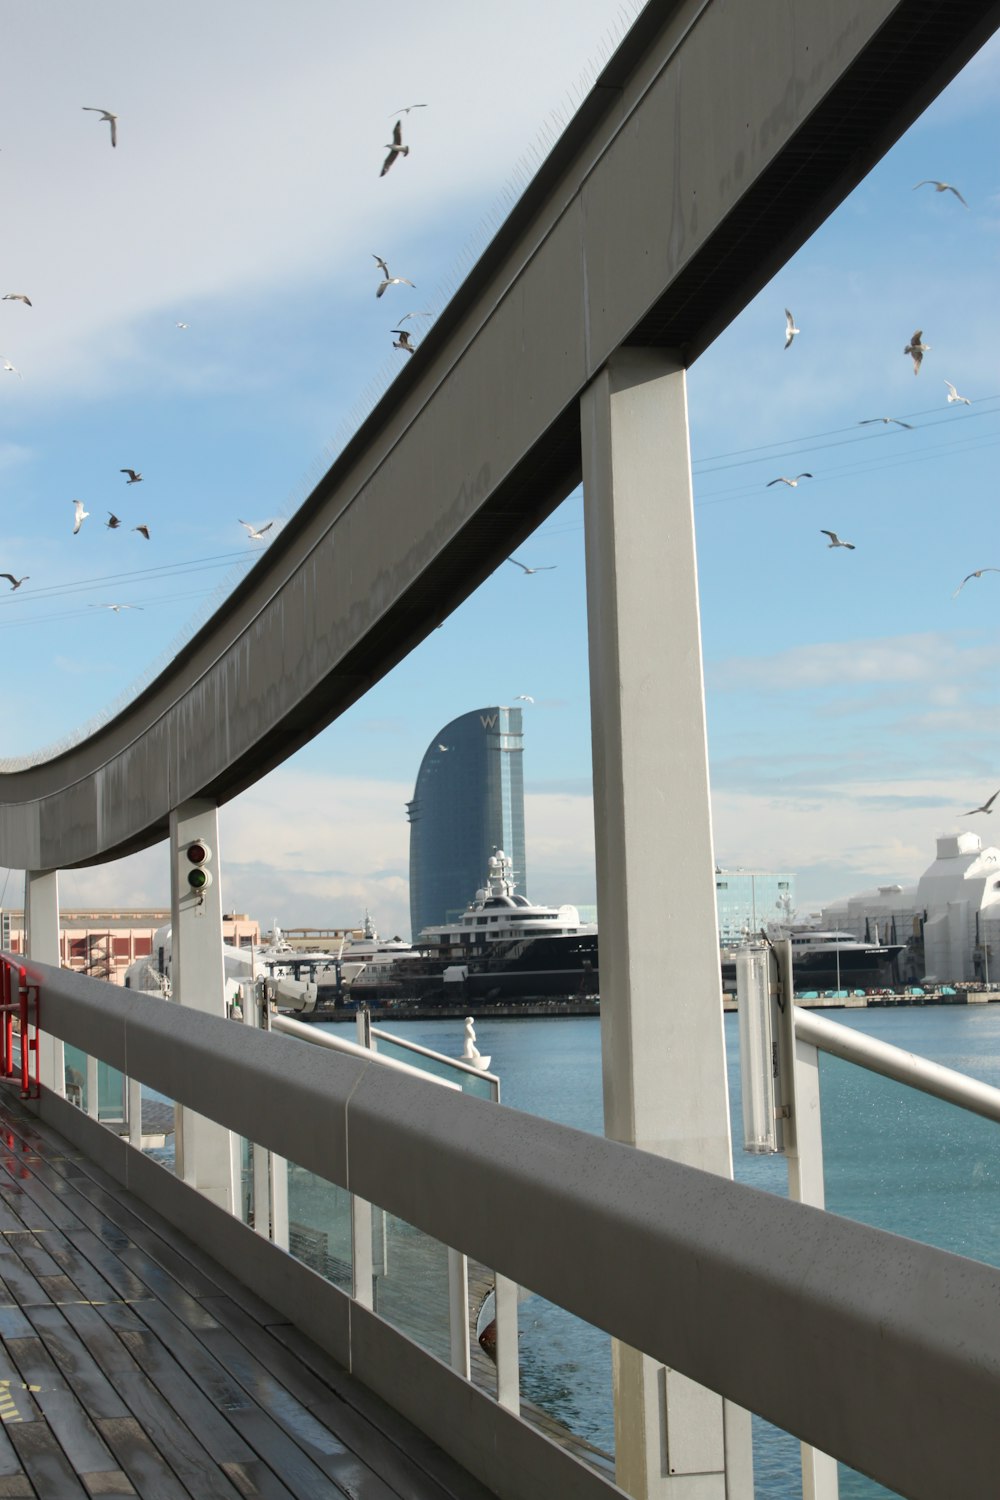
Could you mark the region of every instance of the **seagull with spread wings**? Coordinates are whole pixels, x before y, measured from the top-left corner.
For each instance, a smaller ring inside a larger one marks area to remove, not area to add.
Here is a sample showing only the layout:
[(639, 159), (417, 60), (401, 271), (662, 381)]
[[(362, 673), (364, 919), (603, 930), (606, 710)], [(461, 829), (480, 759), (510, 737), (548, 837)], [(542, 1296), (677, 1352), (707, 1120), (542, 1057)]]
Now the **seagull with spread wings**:
[(792, 314), (790, 310), (785, 308), (786, 324), (786, 338), (784, 348), (787, 349), (791, 344), (795, 336), (800, 333), (800, 329), (795, 326), (795, 322)]
[(389, 170), (398, 156), (406, 156), (409, 152), (409, 146), (402, 144), (402, 122), (398, 119), (394, 127), (392, 143), (387, 145), (388, 154), (381, 169), (380, 176), (384, 176)]
[(0, 578), (6, 578), (10, 583), (12, 591), (16, 591), (31, 575), (25, 575), (20, 578), (16, 578), (10, 573), (2, 572)]
[(74, 500), (75, 523), (73, 529), (73, 535), (78, 534), (84, 521), (90, 514), (85, 508), (83, 503), (79, 500)]
[(1000, 796), (1000, 790), (998, 790), (982, 805), (974, 809), (969, 810), (962, 816), (969, 816), (981, 813), (990, 814), (992, 811), (992, 805), (998, 796)]
[(117, 146), (117, 124), (118, 116), (112, 112), (96, 107), (83, 106), (84, 111), (99, 113), (102, 121), (107, 121), (110, 126), (110, 135), (112, 148)]
[(119, 471), (128, 476), (126, 481), (128, 485), (143, 481), (143, 474), (131, 468), (123, 468)]
[(802, 478), (813, 478), (812, 474), (808, 472), (803, 472), (792, 478), (781, 476), (769, 482), (765, 487), (771, 487), (776, 484), (781, 483), (794, 489)]
[(956, 387), (950, 382), (946, 380), (945, 383), (948, 388), (948, 393), (947, 400), (948, 404), (964, 404), (968, 405), (972, 404), (970, 399), (959, 394)]
[(270, 521), (260, 528), (256, 528), (252, 525), (240, 519), (238, 523), (245, 527), (248, 533), (248, 540), (262, 540), (266, 532), (270, 530), (274, 523)]
[(880, 422), (884, 424), (895, 424), (907, 430), (913, 430), (913, 425), (891, 417), (883, 416), (883, 417), (872, 419), (862, 419), (858, 425), (871, 425)]
[(393, 342), (393, 347), (404, 351), (412, 355), (415, 351), (415, 346), (411, 345), (409, 331), (401, 329), (390, 330), (398, 336)]
[(964, 587), (970, 580), (980, 578), (986, 572), (991, 571), (1000, 572), (1000, 568), (992, 567), (985, 567), (972, 572), (964, 578), (953, 594), (953, 598), (957, 597)]
[(828, 544), (829, 548), (841, 547), (851, 550), (855, 550), (855, 544), (841, 540), (835, 532), (821, 528), (821, 533), (828, 536), (830, 540)]
[(95, 604), (93, 607), (110, 610), (117, 613), (127, 610), (142, 610), (143, 607), (128, 603), (109, 603), (107, 604)]
[(556, 569), (557, 565), (548, 565), (540, 567), (529, 567), (513, 557), (508, 557), (506, 560), (521, 568), (526, 575), (531, 575), (541, 571), (547, 571)]
[(415, 284), (406, 278), (392, 276), (387, 264), (383, 258), (373, 253), (373, 257), (376, 261), (378, 268), (383, 272), (383, 278), (376, 292), (376, 297), (380, 298), (389, 286), (403, 284), (415, 289)]
[(962, 204), (968, 208), (968, 204), (957, 188), (947, 182), (931, 179), (925, 179), (914, 185), (914, 190), (925, 185), (932, 185), (938, 193), (948, 191), (952, 193)]
[(4, 295), (0, 300), (16, 300), (20, 301), (30, 308), (34, 305), (26, 294), (20, 293), (9, 293)]
[(917, 329), (914, 333), (911, 340), (904, 348), (903, 353), (911, 356), (915, 375), (919, 374), (924, 353), (929, 351), (931, 346), (928, 346), (922, 342), (922, 329)]
[(118, 529), (121, 524), (120, 518), (117, 517), (114, 513), (109, 511), (108, 514), (109, 518), (105, 524), (108, 529)]
[(148, 525), (144, 524), (140, 524), (130, 529), (141, 534), (147, 541), (150, 540), (150, 533)]
[(6, 356), (0, 356), (0, 364), (5, 372), (14, 373), (19, 379), (23, 379), (21, 373)]

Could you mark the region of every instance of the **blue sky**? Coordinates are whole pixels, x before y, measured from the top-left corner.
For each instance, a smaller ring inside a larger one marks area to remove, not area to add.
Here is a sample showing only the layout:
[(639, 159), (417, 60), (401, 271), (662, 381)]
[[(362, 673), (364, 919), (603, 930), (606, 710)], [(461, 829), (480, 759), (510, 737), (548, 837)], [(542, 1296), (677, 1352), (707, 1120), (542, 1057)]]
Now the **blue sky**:
[[(259, 553), (237, 520), (281, 525), (404, 361), (389, 332), (403, 311), (440, 310), (551, 136), (626, 14), (607, 0), (514, 1), (499, 14), (435, 0), (375, 26), (353, 7), (301, 0), (281, 12), (263, 1), (177, 2), (168, 13), (122, 1), (15, 3), (8, 5), (0, 125), (0, 193), (6, 208), (0, 292), (27, 292), (34, 306), (0, 301), (0, 351), (21, 373), (0, 372), (0, 483), (5, 515), (0, 569), (30, 578), (15, 594), (0, 579), (0, 626), (9, 703), (0, 734), (7, 763), (55, 744), (122, 700), (210, 611)], [(993, 745), (1000, 572), (955, 588), (972, 568), (1000, 567), (994, 520), (1000, 393), (998, 310), (1000, 45), (992, 43), (690, 371), (689, 390), (717, 860), (797, 872), (802, 907), (887, 879), (914, 879), (933, 854), (933, 839), (1000, 785)], [(351, 923), (369, 906), (382, 930), (406, 930), (407, 801), (423, 750), (443, 724), (465, 710), (527, 694), (525, 767), (530, 893), (542, 900), (594, 900), (582, 504), (575, 494), (516, 555), (554, 570), (527, 577), (507, 563), (383, 683), (287, 764), (222, 811), (225, 904), (285, 923)], [(162, 848), (102, 869), (63, 876), (62, 903), (165, 901), (168, 869)], [(427, 102), (402, 118), (412, 154), (378, 177), (397, 108)], [(417, 285), (376, 298), (375, 252)], [(916, 379), (902, 348), (918, 326), (931, 348)], [(956, 183), (970, 206), (913, 184), (926, 176)], [(107, 127), (85, 104), (119, 113), (119, 146), (112, 151)], [(856, 551), (826, 549), (823, 526), (856, 543)], [(815, 476), (792, 490), (767, 481), (806, 470)], [(785, 305), (803, 331), (784, 350)], [(91, 515), (72, 536), (74, 497)], [(914, 427), (858, 425), (886, 414)], [(948, 406), (946, 379), (972, 403)], [(144, 482), (127, 487), (121, 467), (141, 469)]]

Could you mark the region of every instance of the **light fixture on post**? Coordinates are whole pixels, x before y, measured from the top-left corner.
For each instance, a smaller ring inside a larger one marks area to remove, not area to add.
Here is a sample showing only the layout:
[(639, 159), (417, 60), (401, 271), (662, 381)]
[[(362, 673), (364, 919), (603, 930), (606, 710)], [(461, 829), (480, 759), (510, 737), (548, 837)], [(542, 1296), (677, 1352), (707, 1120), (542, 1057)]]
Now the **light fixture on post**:
[(754, 1154), (775, 1154), (781, 1150), (780, 1123), (776, 1116), (778, 1049), (772, 1014), (772, 959), (770, 946), (746, 946), (736, 954), (736, 971), (744, 1143), (744, 1150)]

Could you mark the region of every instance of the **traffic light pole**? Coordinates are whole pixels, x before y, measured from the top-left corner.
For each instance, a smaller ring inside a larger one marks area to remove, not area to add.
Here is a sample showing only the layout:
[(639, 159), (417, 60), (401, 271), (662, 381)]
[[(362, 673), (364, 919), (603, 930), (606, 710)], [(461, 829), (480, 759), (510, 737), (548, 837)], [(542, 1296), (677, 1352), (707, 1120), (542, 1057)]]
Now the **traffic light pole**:
[[(172, 932), (171, 981), (173, 999), (181, 1004), (222, 1018), (226, 1013), (222, 928), (222, 912), (217, 805), (208, 799), (192, 799), (172, 811), (170, 819)], [(221, 1126), (178, 1104), (175, 1113), (177, 1175), (232, 1213), (238, 1206), (235, 1137)]]

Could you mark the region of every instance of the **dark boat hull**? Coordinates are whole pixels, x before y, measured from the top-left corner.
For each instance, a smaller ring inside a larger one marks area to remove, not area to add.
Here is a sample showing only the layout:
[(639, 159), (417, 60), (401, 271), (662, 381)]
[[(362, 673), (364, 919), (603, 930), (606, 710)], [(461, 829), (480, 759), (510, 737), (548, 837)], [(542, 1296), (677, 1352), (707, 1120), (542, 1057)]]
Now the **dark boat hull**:
[[(796, 991), (836, 989), (861, 989), (886, 985), (899, 981), (895, 961), (903, 945), (872, 945), (867, 947), (841, 949), (839, 955), (834, 949), (794, 954), (793, 960), (793, 982)], [(723, 991), (736, 993), (736, 961), (722, 961)]]
[(492, 944), (489, 952), (444, 958), (423, 956), (399, 959), (392, 967), (390, 976), (366, 977), (364, 970), (350, 986), (349, 997), (360, 1003), (393, 999), (417, 1001), (429, 1004), (467, 1000), (482, 1004), (554, 999), (571, 1000), (598, 996), (599, 990), (598, 947), (596, 934), (561, 938), (549, 937)]

